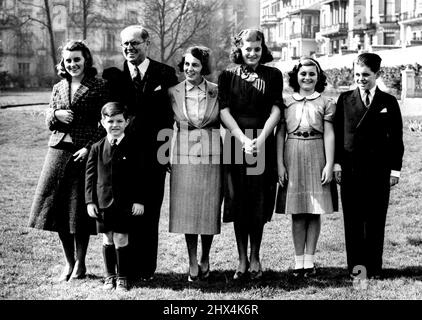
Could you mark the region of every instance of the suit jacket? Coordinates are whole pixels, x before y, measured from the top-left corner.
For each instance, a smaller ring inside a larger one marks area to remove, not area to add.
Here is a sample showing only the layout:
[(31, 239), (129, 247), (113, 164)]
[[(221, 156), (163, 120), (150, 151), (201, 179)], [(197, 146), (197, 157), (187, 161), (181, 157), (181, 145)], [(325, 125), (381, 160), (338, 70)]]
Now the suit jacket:
[(132, 120), (128, 132), (137, 136), (142, 147), (146, 152), (147, 160), (153, 168), (160, 167), (164, 170), (164, 166), (159, 166), (156, 154), (162, 142), (157, 141), (158, 132), (162, 129), (166, 128), (171, 129), (173, 122), (172, 112), (167, 92), (168, 88), (178, 83), (174, 68), (150, 59), (150, 63), (142, 81), (141, 92), (137, 92), (134, 85), (131, 77), (129, 68), (125, 60), (122, 70), (114, 67), (103, 70), (103, 78), (109, 81), (111, 95), (113, 100), (121, 102), (127, 105)]
[(365, 168), (371, 171), (376, 170), (376, 172), (383, 170), (388, 173), (392, 170), (400, 171), (402, 166), (402, 161), (404, 150), (402, 135), (402, 119), (399, 105), (395, 97), (377, 88), (372, 102), (368, 109), (365, 107), (360, 97), (359, 88), (342, 93), (338, 99), (334, 125), (335, 127), (336, 144), (335, 153), (335, 163), (339, 163), (343, 169), (351, 169), (353, 170)]
[(144, 186), (146, 182), (144, 175), (144, 165), (143, 158), (139, 152), (139, 148), (134, 147), (126, 135), (113, 151), (106, 136), (92, 146), (86, 165), (85, 198), (87, 204), (94, 203), (98, 205), (99, 209), (104, 209), (108, 208), (113, 204), (118, 210), (131, 211), (133, 203), (137, 203), (144, 204)]
[(204, 79), (207, 89), (206, 98), (206, 108), (204, 117), (200, 125), (195, 125), (188, 116), (186, 108), (186, 92), (185, 88), (186, 80), (172, 87), (168, 90), (177, 127), (176, 137), (173, 152), (173, 156), (219, 156), (221, 153), (220, 123), (218, 102), (217, 99), (217, 85)]
[[(49, 146), (53, 147), (59, 144), (66, 134), (70, 134), (74, 145), (79, 149), (83, 147), (90, 148), (92, 144), (98, 141), (101, 137), (105, 135), (105, 131), (100, 124), (102, 106), (109, 101), (109, 93), (105, 80), (93, 77), (89, 78), (85, 77), (81, 82), (80, 86), (75, 93), (72, 103), (70, 100), (70, 82), (65, 79), (54, 85), (49, 106), (46, 117), (46, 123), (48, 127), (52, 131), (48, 144)], [(60, 109), (71, 109), (74, 113), (74, 120), (69, 124), (65, 124), (61, 122), (54, 116), (54, 112)]]

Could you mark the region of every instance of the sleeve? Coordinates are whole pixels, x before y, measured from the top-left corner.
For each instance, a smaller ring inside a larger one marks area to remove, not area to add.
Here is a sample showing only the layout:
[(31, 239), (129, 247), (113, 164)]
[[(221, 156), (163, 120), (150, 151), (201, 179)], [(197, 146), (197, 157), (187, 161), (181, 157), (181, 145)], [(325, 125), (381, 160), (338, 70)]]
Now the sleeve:
[(229, 72), (225, 70), (220, 73), (220, 74), (218, 78), (218, 102), (220, 110), (227, 108), (229, 108), (230, 102), (229, 104), (230, 98), (229, 100), (230, 95), (229, 90), (230, 92), (229, 77)]
[(91, 139), (86, 143), (85, 148), (90, 149), (92, 145), (106, 135), (106, 131), (102, 126), (100, 122), (101, 118), (101, 110), (104, 105), (110, 100), (110, 95), (108, 83), (107, 81), (100, 81), (97, 88), (95, 89), (97, 93), (97, 98), (94, 100), (98, 101), (97, 109), (98, 109), (96, 117), (97, 129), (92, 132)]
[(108, 68), (103, 71), (102, 78), (106, 80), (107, 82), (107, 88), (110, 101), (115, 101), (122, 102), (123, 98), (121, 93), (122, 77), (122, 71), (115, 67), (110, 67), (112, 68)]
[(334, 163), (337, 164), (341, 165), (342, 163), (342, 157), (344, 145), (344, 114), (343, 109), (344, 111), (343, 100), (343, 95), (342, 93), (338, 99), (336, 106), (336, 111), (334, 115), (334, 126), (335, 142)]
[(271, 105), (275, 105), (279, 107), (281, 111), (282, 110), (284, 105), (283, 100), (283, 77), (282, 73), (279, 69), (275, 68), (274, 69), (274, 70), (272, 78), (270, 82), (271, 83), (270, 92)]
[(96, 190), (97, 176), (97, 149), (95, 146), (89, 151), (88, 159), (86, 163), (85, 178), (85, 204), (93, 203), (97, 204)]
[(132, 194), (131, 196), (133, 203), (137, 203), (145, 205), (145, 197), (147, 180), (145, 155), (142, 148), (140, 148), (136, 145), (136, 141), (132, 139), (130, 143), (131, 147), (130, 149), (132, 155), (131, 160), (132, 158), (131, 165), (133, 174), (134, 173), (132, 178), (134, 182), (134, 186), (131, 190)]
[(328, 100), (327, 98), (324, 108), (324, 115), (323, 119), (326, 121), (332, 122), (334, 121), (334, 117), (336, 110), (336, 105), (333, 99), (329, 98)]
[(46, 116), (45, 121), (47, 128), (51, 131), (57, 130), (59, 124), (59, 120), (55, 117), (54, 113), (57, 109), (57, 104), (56, 102), (58, 98), (59, 94), (58, 84), (57, 86), (57, 84), (53, 86), (53, 88), (52, 93), (50, 98), (49, 107), (47, 111), (46, 112)]
[(396, 171), (400, 171), (402, 167), (402, 161), (404, 152), (403, 135), (403, 129), (402, 118), (399, 105), (397, 101), (394, 97), (391, 97), (391, 107), (389, 111), (391, 113), (391, 117), (389, 130), (390, 146), (389, 150), (391, 152), (389, 157), (391, 170)]

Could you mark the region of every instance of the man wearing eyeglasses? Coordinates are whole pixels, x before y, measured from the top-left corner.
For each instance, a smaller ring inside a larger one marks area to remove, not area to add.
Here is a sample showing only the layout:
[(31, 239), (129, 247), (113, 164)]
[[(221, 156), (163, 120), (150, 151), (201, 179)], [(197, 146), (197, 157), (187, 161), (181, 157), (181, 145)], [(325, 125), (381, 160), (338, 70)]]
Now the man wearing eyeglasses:
[(126, 132), (132, 136), (135, 148), (140, 148), (140, 152), (145, 156), (147, 166), (143, 183), (149, 183), (145, 189), (150, 193), (146, 196), (145, 211), (143, 216), (137, 217), (138, 221), (134, 225), (133, 232), (129, 232), (129, 244), (132, 249), (132, 277), (148, 280), (152, 279), (157, 265), (158, 229), (161, 206), (163, 200), (165, 179), (167, 166), (159, 163), (157, 159), (157, 151), (162, 143), (157, 140), (158, 131), (167, 128), (172, 128), (173, 120), (172, 111), (167, 94), (167, 89), (178, 83), (174, 68), (154, 60), (147, 56), (150, 40), (148, 31), (140, 25), (131, 25), (121, 31), (121, 42), (122, 52), (125, 59), (123, 70), (114, 67), (103, 70), (103, 78), (109, 82), (112, 99), (123, 103), (128, 107), (131, 122)]

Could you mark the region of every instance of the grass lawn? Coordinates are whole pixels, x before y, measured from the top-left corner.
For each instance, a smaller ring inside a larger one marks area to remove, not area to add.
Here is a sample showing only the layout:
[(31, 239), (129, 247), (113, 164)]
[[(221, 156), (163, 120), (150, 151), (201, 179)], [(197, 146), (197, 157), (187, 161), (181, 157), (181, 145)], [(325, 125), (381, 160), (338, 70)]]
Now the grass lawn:
[(49, 133), (44, 126), (44, 106), (0, 109), (0, 176), (2, 184), (0, 195), (0, 299), (26, 300), (39, 299), (103, 300), (112, 299), (139, 300), (202, 300), (206, 299), (235, 300), (416, 300), (422, 300), (422, 160), (422, 133), (409, 131), (406, 125), (410, 118), (405, 118), (405, 157), (400, 184), (392, 190), (386, 229), (384, 264), (387, 274), (387, 279), (370, 281), (366, 289), (356, 289), (347, 277), (342, 213), (323, 216), (323, 223), (316, 257), (319, 268), (319, 276), (310, 280), (294, 280), (288, 271), (293, 265), (294, 254), (289, 216), (277, 215), (265, 227), (261, 253), (264, 276), (260, 282), (233, 283), (232, 278), (237, 262), (236, 244), (232, 224), (223, 224), (221, 234), (215, 237), (211, 254), (211, 276), (208, 283), (187, 284), (187, 252), (183, 235), (168, 233), (168, 185), (161, 216), (158, 267), (155, 280), (147, 284), (138, 283), (127, 293), (107, 293), (102, 290), (102, 276), (101, 235), (91, 237), (87, 258), (88, 278), (60, 284), (54, 282), (61, 272), (63, 261), (61, 248), (57, 234), (28, 228), (26, 226), (33, 195), (46, 152)]

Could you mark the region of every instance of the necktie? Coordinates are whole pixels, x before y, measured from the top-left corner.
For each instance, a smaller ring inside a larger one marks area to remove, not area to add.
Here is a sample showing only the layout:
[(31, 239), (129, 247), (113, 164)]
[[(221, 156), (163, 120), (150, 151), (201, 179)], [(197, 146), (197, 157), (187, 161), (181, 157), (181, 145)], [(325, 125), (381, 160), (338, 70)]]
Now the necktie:
[(135, 77), (133, 77), (133, 81), (136, 82), (141, 82), (142, 80), (141, 72), (140, 72), (139, 68), (135, 66)]
[[(142, 81), (141, 74), (138, 68), (139, 67), (135, 67), (135, 72), (136, 74), (134, 78), (133, 79), (133, 83), (136, 90), (137, 94), (141, 94), (139, 93), (142, 92)], [(138, 98), (137, 99), (138, 101)]]
[(369, 99), (370, 93), (371, 92), (367, 89), (368, 90), (365, 90), (366, 97), (365, 99), (365, 103), (366, 107), (369, 107), (370, 103), (370, 97)]
[(116, 148), (117, 144), (117, 139), (113, 139), (111, 142), (111, 149), (112, 151)]

